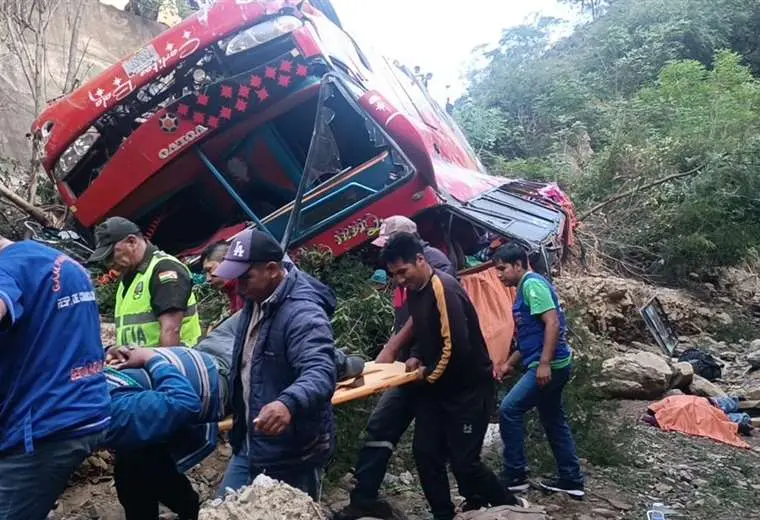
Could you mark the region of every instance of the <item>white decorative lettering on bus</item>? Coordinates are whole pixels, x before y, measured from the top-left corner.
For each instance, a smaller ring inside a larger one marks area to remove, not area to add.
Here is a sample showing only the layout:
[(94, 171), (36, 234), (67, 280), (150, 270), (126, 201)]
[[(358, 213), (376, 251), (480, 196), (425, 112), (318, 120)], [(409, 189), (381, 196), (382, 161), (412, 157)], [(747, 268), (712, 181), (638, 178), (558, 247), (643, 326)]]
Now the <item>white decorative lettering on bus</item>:
[(208, 128), (202, 125), (197, 125), (194, 129), (187, 132), (171, 143), (166, 147), (161, 149), (158, 154), (160, 159), (164, 160), (174, 154), (188, 144), (194, 141), (208, 131)]

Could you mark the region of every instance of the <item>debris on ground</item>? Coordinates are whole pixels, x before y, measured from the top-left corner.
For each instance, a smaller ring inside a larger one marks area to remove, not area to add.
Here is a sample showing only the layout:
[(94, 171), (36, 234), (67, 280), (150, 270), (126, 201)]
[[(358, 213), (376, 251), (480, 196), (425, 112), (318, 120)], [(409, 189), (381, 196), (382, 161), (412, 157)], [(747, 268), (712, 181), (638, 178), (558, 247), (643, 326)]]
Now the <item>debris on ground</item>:
[(320, 505), (316, 504), (306, 493), (291, 486), (262, 474), (255, 478), (251, 485), (237, 492), (229, 492), (224, 499), (216, 499), (204, 505), (201, 509), (198, 520), (323, 520), (326, 516)]
[(592, 333), (608, 337), (615, 341), (628, 344), (634, 341), (652, 342), (652, 338), (638, 310), (655, 294), (662, 304), (672, 325), (682, 335), (695, 335), (712, 328), (719, 324), (728, 325), (733, 321), (728, 313), (699, 301), (681, 290), (652, 286), (640, 281), (609, 276), (573, 276), (556, 278), (555, 283), (566, 307), (582, 311), (581, 319), (586, 323)]

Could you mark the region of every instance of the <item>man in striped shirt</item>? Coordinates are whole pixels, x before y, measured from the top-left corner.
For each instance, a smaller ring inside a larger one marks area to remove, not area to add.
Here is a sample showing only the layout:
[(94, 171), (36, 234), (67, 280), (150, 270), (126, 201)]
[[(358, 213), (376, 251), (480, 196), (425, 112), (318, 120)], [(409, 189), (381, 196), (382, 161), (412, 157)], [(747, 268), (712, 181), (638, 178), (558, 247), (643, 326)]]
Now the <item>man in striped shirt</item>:
[(480, 455), (491, 412), (495, 404), (495, 383), (492, 376), (492, 366), (474, 306), (464, 290), (454, 277), (432, 268), (425, 258), (422, 245), (412, 233), (396, 233), (380, 254), (398, 285), (408, 290), (408, 305), (413, 324), (416, 341), (407, 364), (409, 370), (424, 366), (424, 383), (420, 388), (416, 406), (413, 450), (423, 490), (436, 520), (452, 520), (455, 515), (445, 465), (450, 462), (461, 493), (466, 499), (465, 510), (476, 510), (483, 506), (516, 505), (520, 503), (514, 496), (503, 488), (496, 476), (481, 460)]

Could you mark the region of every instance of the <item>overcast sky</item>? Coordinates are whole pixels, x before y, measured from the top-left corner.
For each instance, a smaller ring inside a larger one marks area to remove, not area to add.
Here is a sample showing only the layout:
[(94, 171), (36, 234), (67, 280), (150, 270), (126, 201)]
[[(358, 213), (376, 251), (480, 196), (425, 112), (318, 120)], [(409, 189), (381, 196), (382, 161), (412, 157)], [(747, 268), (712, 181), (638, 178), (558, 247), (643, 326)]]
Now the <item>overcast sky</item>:
[[(496, 43), (504, 29), (519, 24), (538, 13), (567, 19), (572, 17), (572, 12), (555, 0), (532, 0), (528, 2), (517, 0), (331, 0), (347, 31), (356, 39), (360, 46), (371, 45), (379, 52), (410, 67), (418, 65), (426, 72), (432, 72), (434, 77), (429, 89), (442, 104), (447, 94), (446, 85), (451, 85), (450, 94), (454, 98), (460, 95), (465, 87), (463, 76), (473, 49), (479, 45)], [(101, 0), (102, 2), (123, 7), (127, 0)]]
[(420, 65), (424, 71), (434, 73), (430, 90), (441, 103), (446, 97), (446, 85), (451, 85), (451, 96), (456, 97), (462, 93), (465, 85), (462, 78), (472, 51), (477, 45), (497, 43), (504, 29), (521, 23), (539, 11), (542, 15), (569, 19), (572, 13), (554, 0), (533, 0), (529, 2), (514, 0), (331, 0), (346, 30), (354, 36), (360, 46), (371, 44), (381, 53), (391, 58), (397, 59), (408, 66)]

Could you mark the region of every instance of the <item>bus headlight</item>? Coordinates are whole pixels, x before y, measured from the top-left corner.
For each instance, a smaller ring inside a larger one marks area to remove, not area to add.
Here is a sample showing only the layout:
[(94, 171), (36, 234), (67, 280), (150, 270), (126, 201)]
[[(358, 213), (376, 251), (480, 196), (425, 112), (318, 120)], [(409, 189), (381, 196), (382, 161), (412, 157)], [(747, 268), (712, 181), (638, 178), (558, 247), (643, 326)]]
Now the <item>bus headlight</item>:
[(75, 140), (61, 155), (54, 169), (54, 175), (56, 179), (60, 181), (64, 179), (87, 153), (97, 141), (101, 135), (96, 129), (92, 127)]
[(226, 43), (222, 45), (227, 55), (233, 55), (256, 47), (294, 31), (303, 25), (302, 21), (294, 16), (284, 15), (255, 25), (241, 32), (229, 39)]

